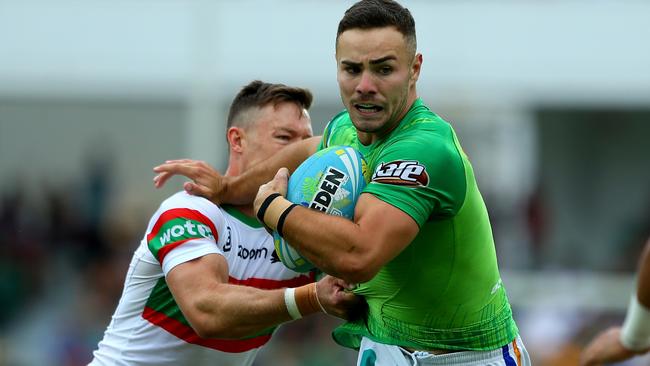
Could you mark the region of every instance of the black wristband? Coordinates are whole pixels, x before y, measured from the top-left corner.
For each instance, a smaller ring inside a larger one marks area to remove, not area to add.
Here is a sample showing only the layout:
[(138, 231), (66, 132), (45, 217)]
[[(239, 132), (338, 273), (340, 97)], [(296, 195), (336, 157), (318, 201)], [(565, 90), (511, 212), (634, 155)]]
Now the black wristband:
[(264, 224), (264, 216), (266, 211), (274, 199), (282, 195), (279, 193), (273, 193), (267, 197), (261, 205), (256, 215), (259, 221)]
[(277, 233), (282, 237), (283, 237), (283, 227), (286, 217), (290, 211), (294, 208), (299, 205), (295, 203), (293, 203), (283, 211), (278, 220), (278, 221), (276, 229)]

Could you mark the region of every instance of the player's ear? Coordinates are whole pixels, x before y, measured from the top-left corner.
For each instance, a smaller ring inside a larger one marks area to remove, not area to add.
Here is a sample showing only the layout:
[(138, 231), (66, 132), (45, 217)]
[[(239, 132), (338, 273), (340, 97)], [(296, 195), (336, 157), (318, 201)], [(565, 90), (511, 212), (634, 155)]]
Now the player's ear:
[(243, 151), (243, 147), (245, 136), (245, 132), (242, 128), (235, 126), (228, 128), (227, 133), (227, 138), (231, 151), (240, 153)]
[(411, 65), (411, 80), (414, 84), (419, 78), (420, 72), (423, 60), (422, 55), (421, 53), (417, 53), (414, 57), (413, 62)]

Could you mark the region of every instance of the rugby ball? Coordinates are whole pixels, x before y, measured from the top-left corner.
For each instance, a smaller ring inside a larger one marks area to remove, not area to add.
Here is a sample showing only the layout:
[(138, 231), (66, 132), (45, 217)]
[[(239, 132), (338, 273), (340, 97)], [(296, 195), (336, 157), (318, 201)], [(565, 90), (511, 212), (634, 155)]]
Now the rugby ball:
[[(332, 215), (353, 219), (355, 206), (358, 198), (366, 185), (367, 165), (361, 154), (353, 148), (348, 146), (333, 146), (317, 152), (302, 163), (289, 178), (286, 198), (291, 202)], [(275, 231), (273, 235), (276, 253), (283, 264), (288, 268), (297, 272), (308, 272), (315, 267)]]

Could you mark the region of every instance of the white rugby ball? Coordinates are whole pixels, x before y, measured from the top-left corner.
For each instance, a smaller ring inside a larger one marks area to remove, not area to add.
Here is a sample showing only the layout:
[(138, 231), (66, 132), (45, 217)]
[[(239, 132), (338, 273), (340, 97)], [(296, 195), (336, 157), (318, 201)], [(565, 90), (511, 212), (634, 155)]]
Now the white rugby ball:
[[(353, 220), (355, 206), (358, 198), (366, 185), (367, 165), (361, 154), (354, 148), (347, 146), (333, 146), (317, 152), (302, 163), (289, 178), (287, 194), (287, 199), (292, 202), (333, 215), (341, 216)], [(315, 267), (299, 253), (275, 231), (273, 234), (276, 253), (283, 264), (290, 269), (299, 272), (308, 272)]]

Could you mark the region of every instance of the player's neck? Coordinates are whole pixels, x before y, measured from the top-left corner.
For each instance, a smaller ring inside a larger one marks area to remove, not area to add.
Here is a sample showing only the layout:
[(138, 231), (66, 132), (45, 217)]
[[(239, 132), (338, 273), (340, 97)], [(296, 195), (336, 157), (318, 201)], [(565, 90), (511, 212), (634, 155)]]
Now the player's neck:
[[(225, 171), (224, 176), (232, 177), (241, 174), (242, 170), (239, 162), (232, 158), (232, 153), (230, 158), (228, 166)], [(243, 214), (252, 218), (256, 218), (255, 217), (254, 209), (252, 204), (247, 205), (229, 205), (239, 211)]]

